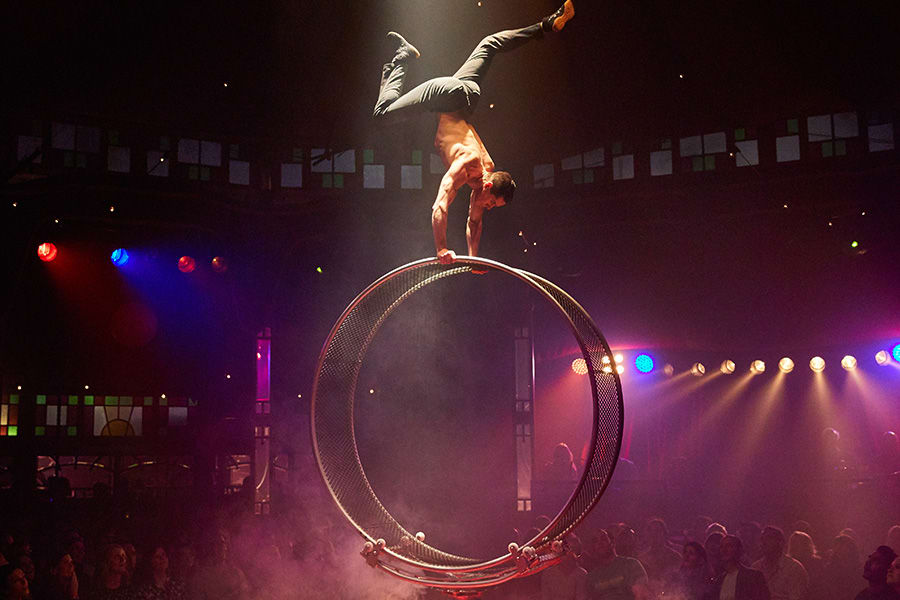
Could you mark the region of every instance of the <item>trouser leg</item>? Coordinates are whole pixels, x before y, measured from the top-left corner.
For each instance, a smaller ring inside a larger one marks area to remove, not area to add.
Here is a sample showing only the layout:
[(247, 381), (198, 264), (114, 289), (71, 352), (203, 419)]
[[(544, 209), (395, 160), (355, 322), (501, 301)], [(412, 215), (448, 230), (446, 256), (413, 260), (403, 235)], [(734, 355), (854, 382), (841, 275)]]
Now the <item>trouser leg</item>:
[(500, 52), (507, 52), (515, 49), (533, 39), (542, 37), (543, 33), (541, 27), (541, 23), (524, 28), (507, 30), (495, 33), (484, 38), (476, 47), (453, 77), (480, 86), (481, 81), (487, 73), (494, 55)]
[(463, 82), (451, 77), (442, 77), (429, 80), (401, 95), (406, 64), (393, 65), (385, 65), (379, 97), (374, 109), (373, 116), (378, 119), (386, 119), (394, 122), (427, 112), (444, 113), (470, 109), (469, 93)]

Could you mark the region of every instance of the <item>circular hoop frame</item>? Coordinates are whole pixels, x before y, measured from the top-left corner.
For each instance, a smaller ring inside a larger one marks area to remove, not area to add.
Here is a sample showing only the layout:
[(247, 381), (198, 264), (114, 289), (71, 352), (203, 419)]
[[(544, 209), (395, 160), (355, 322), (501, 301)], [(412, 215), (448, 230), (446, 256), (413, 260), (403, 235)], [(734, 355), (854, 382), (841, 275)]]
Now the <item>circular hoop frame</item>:
[[(621, 445), (624, 415), (621, 384), (609, 346), (585, 310), (560, 288), (539, 276), (486, 259), (463, 256), (451, 265), (442, 265), (435, 259), (424, 259), (397, 268), (372, 283), (349, 304), (331, 330), (319, 358), (311, 403), (311, 438), (319, 470), (336, 504), (367, 542), (363, 552), (369, 562), (404, 580), (457, 593), (466, 593), (532, 573), (555, 563), (561, 555), (560, 545), (552, 542), (563, 539), (590, 511), (605, 491), (617, 461)], [(586, 363), (593, 400), (593, 426), (587, 468), (563, 508), (545, 529), (521, 548), (488, 561), (453, 555), (428, 545), (403, 528), (378, 500), (362, 468), (355, 437), (353, 414), (357, 380), (368, 346), (389, 314), (415, 292), (439, 279), (470, 272), (474, 269), (499, 272), (527, 283), (562, 314), (577, 340)]]

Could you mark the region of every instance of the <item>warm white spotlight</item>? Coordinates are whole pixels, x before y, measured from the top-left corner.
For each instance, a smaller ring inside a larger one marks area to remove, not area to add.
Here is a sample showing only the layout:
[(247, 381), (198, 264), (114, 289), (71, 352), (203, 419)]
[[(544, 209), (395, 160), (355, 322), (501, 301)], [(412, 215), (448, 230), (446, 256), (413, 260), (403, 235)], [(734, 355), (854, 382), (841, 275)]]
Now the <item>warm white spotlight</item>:
[(668, 377), (672, 377), (674, 374), (674, 366), (671, 364), (666, 363), (668, 364), (665, 364), (663, 370), (664, 374)]
[(608, 355), (604, 355), (601, 359), (601, 363), (605, 365), (609, 365), (611, 361), (610, 357)]
[(841, 364), (844, 369), (848, 371), (854, 370), (857, 366), (857, 359), (851, 355), (845, 355), (842, 359)]
[(571, 364), (571, 368), (573, 372), (579, 375), (586, 375), (588, 372), (588, 368), (586, 362), (584, 358), (575, 358)]
[(692, 375), (697, 376), (701, 376), (705, 374), (705, 366), (701, 363), (698, 362), (693, 364), (691, 371)]
[(602, 372), (606, 374), (610, 374), (614, 371), (611, 365), (607, 364), (602, 367)]
[(614, 359), (616, 363), (621, 363), (624, 361), (624, 357), (622, 353), (617, 353), (614, 355)]
[(616, 372), (621, 375), (622, 374), (623, 374), (625, 370), (624, 365), (618, 364), (616, 367)]
[(793, 371), (795, 365), (793, 361), (788, 357), (783, 357), (778, 364), (779, 370), (783, 373), (789, 373)]
[(724, 374), (732, 374), (735, 372), (736, 366), (735, 362), (729, 359), (722, 361), (720, 367), (720, 371)]
[(815, 356), (810, 360), (809, 365), (812, 371), (818, 373), (823, 371), (825, 367), (825, 362), (823, 358), (819, 356)]
[(887, 365), (889, 361), (889, 356), (887, 350), (879, 350), (875, 355), (875, 359), (877, 364), (881, 366)]
[(765, 362), (761, 360), (754, 360), (751, 364), (750, 370), (754, 373), (758, 374), (764, 372), (766, 367)]

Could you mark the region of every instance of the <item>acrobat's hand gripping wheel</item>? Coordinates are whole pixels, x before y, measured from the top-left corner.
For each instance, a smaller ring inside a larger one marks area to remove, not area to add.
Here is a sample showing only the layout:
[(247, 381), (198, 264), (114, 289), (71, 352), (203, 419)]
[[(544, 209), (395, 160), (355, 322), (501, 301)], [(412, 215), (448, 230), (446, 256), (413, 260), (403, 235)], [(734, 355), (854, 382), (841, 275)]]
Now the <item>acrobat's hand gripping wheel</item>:
[[(612, 365), (612, 354), (603, 336), (584, 309), (563, 290), (539, 276), (486, 259), (460, 256), (454, 264), (442, 265), (435, 259), (418, 260), (389, 272), (370, 285), (349, 304), (331, 330), (319, 358), (311, 405), (311, 424), (313, 448), (321, 474), (336, 504), (366, 540), (362, 552), (368, 563), (409, 582), (441, 589), (455, 596), (474, 596), (483, 588), (536, 572), (557, 562), (566, 549), (562, 541), (597, 503), (609, 481), (619, 455), (623, 428), (623, 407), (621, 383)], [(593, 402), (593, 429), (584, 473), (565, 505), (548, 526), (521, 547), (511, 542), (507, 554), (485, 561), (454, 555), (426, 544), (424, 534), (407, 532), (381, 503), (369, 483), (361, 463), (354, 434), (353, 409), (358, 376), (370, 342), (391, 312), (414, 293), (437, 280), (474, 271), (493, 271), (527, 283), (563, 315), (577, 341), (587, 365)]]

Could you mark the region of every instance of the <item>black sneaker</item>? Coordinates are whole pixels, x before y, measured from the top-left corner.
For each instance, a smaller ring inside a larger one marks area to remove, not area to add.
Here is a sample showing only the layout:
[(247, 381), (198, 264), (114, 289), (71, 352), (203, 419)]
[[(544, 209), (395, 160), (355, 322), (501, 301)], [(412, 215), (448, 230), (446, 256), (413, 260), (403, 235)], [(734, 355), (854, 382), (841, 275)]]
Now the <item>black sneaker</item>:
[(399, 46), (392, 62), (400, 62), (408, 60), (410, 58), (420, 58), (420, 53), (417, 48), (408, 42), (398, 33), (392, 31), (387, 34), (388, 38), (396, 40), (399, 44)]
[(562, 6), (555, 12), (549, 16), (545, 17), (541, 22), (543, 32), (557, 32), (561, 31), (567, 22), (574, 17), (575, 12), (574, 5), (572, 0), (565, 0)]

